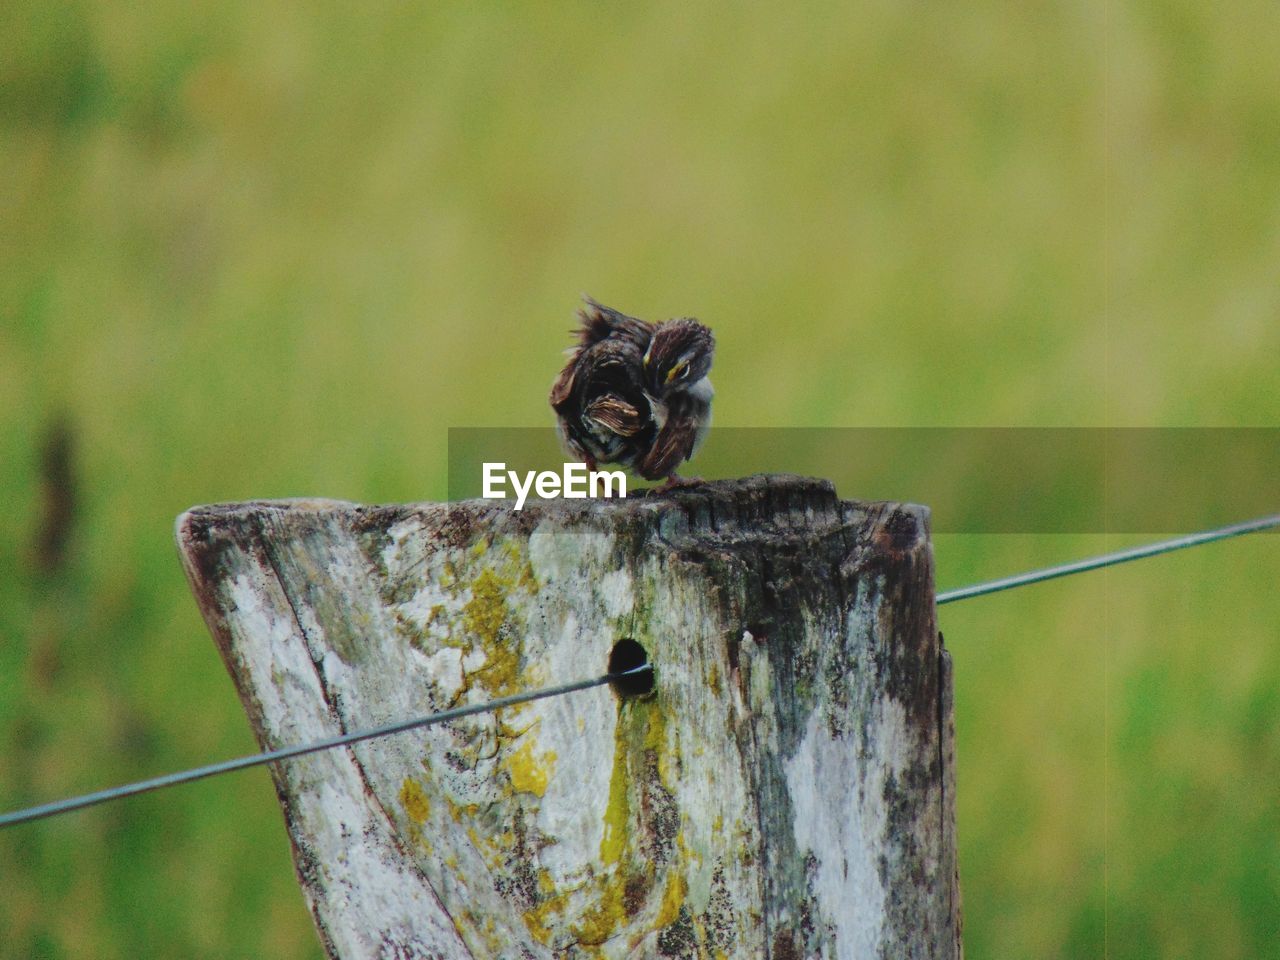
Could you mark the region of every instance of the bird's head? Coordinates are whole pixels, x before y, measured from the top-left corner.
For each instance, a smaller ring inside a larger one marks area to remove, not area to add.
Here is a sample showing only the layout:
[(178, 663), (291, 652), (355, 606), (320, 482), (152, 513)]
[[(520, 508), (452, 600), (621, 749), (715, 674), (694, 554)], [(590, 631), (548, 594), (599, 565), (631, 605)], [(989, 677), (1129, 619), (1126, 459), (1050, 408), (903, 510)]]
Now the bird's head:
[(668, 321), (657, 326), (643, 359), (645, 385), (651, 396), (660, 397), (696, 383), (709, 373), (714, 353), (714, 338), (709, 328), (692, 319), (685, 318)]

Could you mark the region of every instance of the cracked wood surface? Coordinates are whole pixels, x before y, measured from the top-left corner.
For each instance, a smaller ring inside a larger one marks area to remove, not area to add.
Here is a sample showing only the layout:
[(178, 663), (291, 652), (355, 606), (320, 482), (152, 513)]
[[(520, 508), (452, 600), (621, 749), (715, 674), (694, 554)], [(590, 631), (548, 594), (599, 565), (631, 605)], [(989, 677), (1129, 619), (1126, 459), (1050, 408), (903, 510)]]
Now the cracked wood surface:
[(640, 640), (656, 667), (656, 692), (626, 701), (602, 687), (292, 760), (272, 767), (300, 882), (327, 951), (333, 958), (772, 957), (959, 957), (960, 915), (954, 832), (954, 748), (950, 664), (936, 627), (928, 512), (911, 504), (842, 502), (824, 481), (771, 474), (620, 501), (530, 501), (520, 513), (501, 500), (371, 507), (331, 501), (268, 501), (194, 508), (178, 518), (177, 538), (188, 577), (264, 750), (605, 672), (610, 647), (622, 636)]

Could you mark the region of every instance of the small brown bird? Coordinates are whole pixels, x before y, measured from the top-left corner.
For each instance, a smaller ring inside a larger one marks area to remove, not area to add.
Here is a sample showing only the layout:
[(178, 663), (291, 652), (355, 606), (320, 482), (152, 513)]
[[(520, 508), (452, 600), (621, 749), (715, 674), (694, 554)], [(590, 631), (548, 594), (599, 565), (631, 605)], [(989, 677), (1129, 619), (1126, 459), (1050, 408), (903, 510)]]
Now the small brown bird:
[(683, 482), (675, 475), (679, 465), (693, 455), (709, 427), (713, 391), (707, 375), (714, 355), (714, 339), (709, 329), (691, 318), (678, 319), (654, 325), (626, 315), (586, 298), (586, 307), (580, 310), (579, 344), (569, 351), (571, 357), (551, 389), (550, 402), (557, 415), (560, 437), (567, 451), (593, 470), (599, 462), (619, 463), (649, 480), (667, 478), (669, 485)]

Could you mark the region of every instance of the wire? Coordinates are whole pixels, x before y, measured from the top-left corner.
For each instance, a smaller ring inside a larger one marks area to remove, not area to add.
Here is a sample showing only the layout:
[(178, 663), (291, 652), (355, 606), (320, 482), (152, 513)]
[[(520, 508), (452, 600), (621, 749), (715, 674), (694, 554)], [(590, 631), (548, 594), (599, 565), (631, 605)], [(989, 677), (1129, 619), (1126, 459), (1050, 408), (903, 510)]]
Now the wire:
[[(459, 718), (592, 688), (653, 670), (652, 664), (646, 664), (593, 678), (506, 697), (342, 735), (306, 744), (250, 755), (53, 802), (0, 815), (0, 829), (90, 807), (97, 804), (218, 775), (432, 725)], [(1215, 529), (940, 593), (936, 597), (937, 606), (1084, 572), (1280, 526), (1280, 513)]]
[(652, 664), (646, 663), (630, 669), (607, 674), (594, 678), (509, 696), (364, 730), (345, 734), (314, 742), (241, 757), (24, 809), (0, 815), (0, 829), (82, 809), (119, 798), (127, 797), (244, 769), (440, 723), (450, 720), (604, 685), (652, 670)]
[(939, 593), (936, 597), (936, 605), (941, 605), (1114, 565), (1273, 528), (1280, 527), (1280, 513), (1227, 526), (1099, 556)]

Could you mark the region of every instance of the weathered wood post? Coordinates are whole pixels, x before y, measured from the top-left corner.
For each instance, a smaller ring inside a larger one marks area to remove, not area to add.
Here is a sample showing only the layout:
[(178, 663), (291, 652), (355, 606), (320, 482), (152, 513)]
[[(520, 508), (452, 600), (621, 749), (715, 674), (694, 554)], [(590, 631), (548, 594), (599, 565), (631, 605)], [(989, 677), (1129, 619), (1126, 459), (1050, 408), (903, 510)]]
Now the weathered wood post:
[(655, 665), (656, 691), (635, 699), (597, 688), (284, 762), (274, 772), (301, 883), (328, 953), (333, 958), (772, 957), (954, 957), (960, 954), (950, 667), (936, 627), (927, 510), (903, 504), (841, 502), (826, 482), (787, 476), (760, 476), (623, 501), (532, 501), (519, 513), (500, 500), (371, 508), (330, 501), (260, 502), (192, 509), (177, 522), (183, 563), (263, 748), (275, 748), (603, 672), (620, 637), (638, 639)]

